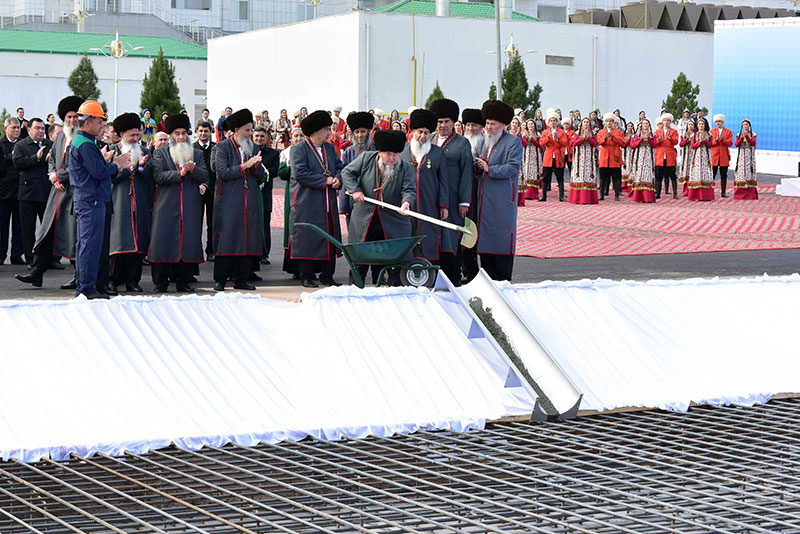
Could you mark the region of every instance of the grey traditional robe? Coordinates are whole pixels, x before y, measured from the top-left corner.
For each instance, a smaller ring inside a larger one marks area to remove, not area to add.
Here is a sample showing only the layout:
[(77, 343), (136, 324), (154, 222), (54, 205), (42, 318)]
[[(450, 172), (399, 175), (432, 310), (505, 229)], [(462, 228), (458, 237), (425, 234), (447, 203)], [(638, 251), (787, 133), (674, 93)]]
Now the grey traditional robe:
[[(112, 176), (111, 200), (113, 207), (111, 218), (109, 254), (131, 253), (146, 254), (150, 243), (150, 185), (153, 179), (153, 159), (148, 159), (144, 168), (138, 167), (132, 170), (128, 168), (120, 169), (116, 175)], [(150, 155), (150, 151), (142, 146), (142, 157)], [(114, 145), (115, 154), (121, 154), (120, 145)]]
[[(453, 133), (441, 148), (445, 154), (448, 195), (447, 205), (449, 209), (448, 222), (463, 226), (465, 219), (459, 216), (459, 203), (471, 203), (474, 160), (470, 143), (467, 139), (460, 135)], [(441, 251), (456, 254), (460, 241), (460, 233), (450, 229), (441, 228)]]
[[(353, 207), (353, 201), (351, 197), (346, 194), (344, 186), (340, 191), (338, 200), (340, 213), (347, 214), (351, 214)], [(352, 145), (346, 148), (342, 153), (341, 159), (344, 168), (357, 158), (360, 154), (357, 153), (355, 147)], [(373, 140), (368, 140), (368, 146), (365, 151), (374, 151), (375, 149)]]
[(488, 154), (485, 148), (485, 139), (480, 140), (477, 148), (480, 155), (484, 158), (488, 157), (489, 171), (481, 173), (476, 194), (477, 200), (477, 225), (479, 229), (477, 248), (478, 254), (514, 255), (516, 244), (517, 214), (517, 200), (518, 182), (523, 152), (521, 138), (504, 131), (501, 137)]
[[(293, 146), (290, 153), (291, 165), (290, 193), (292, 200), (290, 219), (291, 233), (289, 247), (291, 259), (324, 260), (330, 259), (328, 242), (309, 228), (295, 227), (295, 223), (302, 222), (314, 224), (341, 241), (341, 233), (337, 200), (337, 191), (326, 185), (327, 177), (323, 172), (323, 167), (315, 151), (308, 139)], [(333, 145), (327, 142), (322, 145), (329, 176), (341, 177), (342, 165)]]
[[(374, 191), (377, 187), (377, 164), (378, 152), (368, 150), (359, 156), (342, 171), (342, 178), (346, 191), (352, 193), (360, 190), (365, 196), (399, 206), (405, 201), (413, 206), (416, 199), (416, 191), (415, 174), (413, 166), (402, 159), (398, 161), (396, 174), (392, 180), (385, 183), (379, 192)], [(411, 223), (408, 217), (389, 209), (376, 206), (367, 202), (354, 202), (348, 228), (348, 243), (364, 242), (367, 230), (373, 217), (378, 217), (386, 239), (409, 237), (411, 233)]]
[(38, 252), (44, 238), (51, 229), (55, 232), (53, 238), (53, 247), (52, 254), (74, 260), (77, 231), (77, 221), (73, 211), (73, 191), (70, 186), (68, 165), (70, 145), (66, 145), (66, 137), (63, 131), (58, 134), (52, 151), (48, 159), (48, 174), (55, 172), (61, 184), (66, 188), (63, 192), (51, 186), (42, 223), (37, 232), (34, 248), (34, 252)]
[[(448, 186), (446, 173), (444, 153), (440, 147), (431, 144), (430, 151), (418, 162), (414, 161), (410, 144), (406, 144), (400, 158), (415, 167), (416, 203), (411, 205), (413, 210), (436, 219), (440, 219), (440, 208), (448, 208)], [(421, 243), (422, 256), (429, 260), (434, 261), (439, 259), (441, 227), (418, 219), (412, 219), (412, 227), (415, 235), (423, 235), (424, 238)]]
[(201, 149), (194, 149), (193, 159), (197, 168), (192, 172), (181, 178), (179, 169), (172, 159), (168, 146), (157, 149), (148, 165), (152, 165), (152, 170), (156, 186), (155, 201), (152, 213), (151, 236), (148, 258), (152, 262), (176, 263), (180, 261), (195, 263), (203, 263), (204, 257), (201, 241), (202, 223), (202, 199), (199, 192), (199, 184), (208, 182), (208, 174)]
[(235, 140), (231, 137), (216, 145), (214, 152), (217, 183), (214, 195), (214, 250), (216, 256), (262, 256), (263, 240), (261, 219), (262, 213), (259, 184), (264, 178), (264, 170), (260, 164), (244, 171), (240, 168), (243, 161)]

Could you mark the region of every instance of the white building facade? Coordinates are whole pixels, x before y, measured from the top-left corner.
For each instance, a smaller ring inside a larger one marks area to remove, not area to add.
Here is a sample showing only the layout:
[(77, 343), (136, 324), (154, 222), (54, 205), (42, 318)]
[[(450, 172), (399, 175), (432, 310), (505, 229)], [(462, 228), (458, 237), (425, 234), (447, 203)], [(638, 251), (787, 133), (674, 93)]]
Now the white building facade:
[[(208, 51), (208, 101), (213, 114), (225, 106), (267, 109), (274, 118), (282, 107), (290, 112), (304, 105), (310, 110), (343, 105), (345, 112), (374, 108), (406, 110), (411, 105), (422, 106), (437, 81), (445, 95), (465, 107), (479, 107), (488, 96), (489, 87), (496, 76), (495, 35), (493, 20), (424, 16), (409, 15), (357, 12), (281, 27), (266, 29), (210, 40)], [(700, 88), (699, 104), (712, 108), (713, 34), (701, 33), (620, 29), (589, 25), (518, 21), (502, 21), (501, 40), (505, 47), (511, 38), (521, 52), (530, 85), (540, 83), (544, 89), (541, 98), (542, 108), (579, 109), (585, 114), (591, 109), (612, 110), (619, 107), (624, 117), (634, 118), (641, 109), (656, 117), (675, 77), (682, 71)], [(253, 59), (240, 51), (260, 49), (258, 68), (246, 67)], [(241, 76), (225, 76), (220, 73), (248, 71), (246, 84)], [(337, 46), (331, 49), (329, 35), (337, 35)], [(413, 56), (417, 59), (415, 91)]]

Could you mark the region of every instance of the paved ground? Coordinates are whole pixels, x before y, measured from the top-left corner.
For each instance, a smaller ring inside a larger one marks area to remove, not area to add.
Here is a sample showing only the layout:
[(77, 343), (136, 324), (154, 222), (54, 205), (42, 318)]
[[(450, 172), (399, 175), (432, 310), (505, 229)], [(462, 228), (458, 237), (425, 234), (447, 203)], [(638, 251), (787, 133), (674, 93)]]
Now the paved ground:
[[(518, 283), (551, 280), (567, 280), (605, 278), (620, 280), (678, 279), (696, 277), (734, 277), (768, 275), (787, 275), (800, 271), (800, 250), (771, 250), (630, 256), (548, 259), (517, 256), (515, 261), (514, 282)], [(72, 269), (65, 260), (66, 269), (62, 271), (47, 271), (42, 288), (36, 288), (13, 279), (14, 274), (28, 272), (25, 266), (0, 265), (0, 299), (35, 299), (72, 298), (72, 291), (59, 290), (58, 286), (72, 278)], [(282, 228), (272, 231), (273, 253), (273, 264), (261, 267), (262, 282), (257, 283), (259, 294), (272, 297), (294, 299), (306, 290), (282, 271)], [(202, 294), (213, 294), (212, 262), (200, 266), (200, 282), (194, 286)], [(348, 266), (341, 258), (337, 264), (336, 278), (342, 282), (347, 282)], [(148, 267), (145, 267), (142, 284), (146, 292), (152, 292), (153, 288)], [(760, 175), (759, 182), (779, 182), (779, 177)], [(174, 285), (169, 290), (174, 292)]]
[[(800, 250), (753, 251), (609, 257), (545, 259), (518, 256), (515, 261), (514, 282), (537, 282), (545, 280), (572, 280), (584, 278), (601, 278), (638, 280), (661, 279), (674, 279), (717, 276), (726, 277), (757, 276), (766, 273), (770, 275), (787, 275), (800, 271)], [(13, 274), (27, 273), (26, 266), (0, 265), (0, 299), (60, 298), (70, 298), (73, 292), (58, 289), (59, 285), (68, 281), (72, 275), (72, 268), (68, 265), (64, 271), (48, 271), (45, 276), (43, 288), (38, 289), (13, 279)], [(265, 280), (257, 284), (262, 295), (295, 299), (304, 289), (281, 270), (282, 250), (278, 247), (273, 254), (274, 264), (262, 267), (261, 275)], [(213, 293), (211, 280), (213, 263), (201, 265), (200, 281), (195, 287), (202, 293)], [(340, 259), (337, 266), (336, 279), (346, 283), (348, 270), (346, 262)], [(145, 267), (142, 285), (148, 293), (154, 289), (150, 279), (149, 268)], [(273, 243), (281, 243), (282, 232), (278, 230), (273, 232)]]

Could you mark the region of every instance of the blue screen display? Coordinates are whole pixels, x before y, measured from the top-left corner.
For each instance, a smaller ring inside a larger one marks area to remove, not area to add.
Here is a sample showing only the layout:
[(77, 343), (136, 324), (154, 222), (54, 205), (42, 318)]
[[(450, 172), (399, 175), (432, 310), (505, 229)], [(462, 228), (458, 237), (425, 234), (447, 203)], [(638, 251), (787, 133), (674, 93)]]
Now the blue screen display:
[(764, 150), (800, 152), (800, 32), (800, 25), (791, 19), (781, 24), (775, 24), (779, 19), (771, 19), (766, 25), (716, 25), (714, 37), (714, 67), (713, 114), (721, 113), (726, 116), (726, 126), (736, 134), (740, 131), (742, 118), (750, 119), (753, 130), (758, 136), (758, 148)]

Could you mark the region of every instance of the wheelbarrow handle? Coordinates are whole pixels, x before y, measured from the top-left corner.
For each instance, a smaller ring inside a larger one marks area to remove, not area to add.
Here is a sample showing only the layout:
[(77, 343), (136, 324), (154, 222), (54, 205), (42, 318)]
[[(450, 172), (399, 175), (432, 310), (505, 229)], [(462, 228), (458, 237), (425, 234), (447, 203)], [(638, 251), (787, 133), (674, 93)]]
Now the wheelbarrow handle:
[[(402, 214), (411, 216), (424, 221), (449, 229), (469, 234), (472, 234), (472, 231), (464, 227), (438, 219), (410, 210), (402, 212), (400, 207), (375, 199), (368, 197), (365, 194), (364, 200), (368, 202), (385, 208), (390, 209)], [(352, 196), (352, 193), (348, 192), (346, 193)]]

